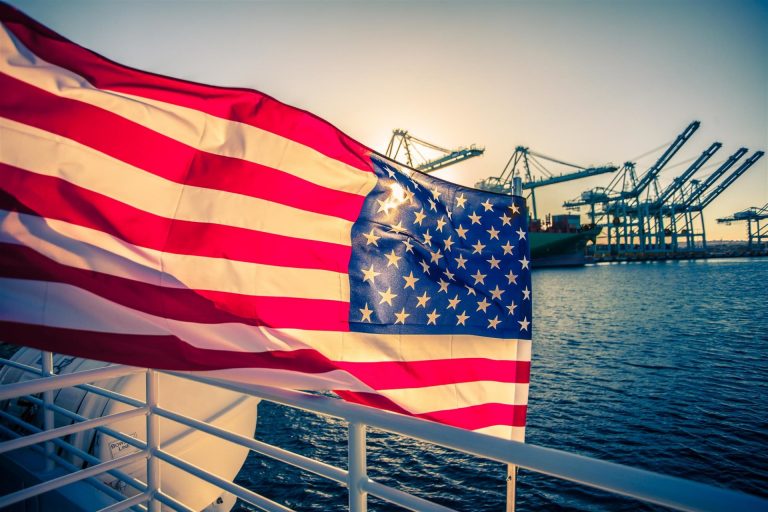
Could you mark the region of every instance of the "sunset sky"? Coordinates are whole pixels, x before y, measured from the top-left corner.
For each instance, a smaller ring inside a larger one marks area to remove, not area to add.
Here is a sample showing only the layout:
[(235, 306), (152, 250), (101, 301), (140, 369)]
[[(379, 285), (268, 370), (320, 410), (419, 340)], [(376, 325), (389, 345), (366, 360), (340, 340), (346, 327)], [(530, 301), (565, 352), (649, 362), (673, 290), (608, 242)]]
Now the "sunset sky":
[[(720, 162), (743, 145), (752, 151), (768, 149), (768, 1), (715, 1), (375, 2), (140, 2), (28, 1), (10, 0), (12, 4), (73, 41), (121, 63), (162, 74), (218, 85), (254, 88), (323, 117), (364, 144), (384, 152), (393, 128), (403, 128), (426, 140), (449, 148), (474, 144), (486, 147), (485, 155), (438, 172), (440, 177), (470, 186), (483, 177), (499, 175), (517, 145), (577, 164), (623, 163), (672, 140), (693, 120), (702, 121), (700, 129), (661, 175), (662, 187), (685, 169), (685, 164), (671, 167), (697, 155), (717, 140), (724, 146), (709, 162)], [(746, 238), (745, 224), (717, 225), (713, 219), (768, 202), (768, 156), (764, 158), (711, 205), (705, 213), (709, 240)], [(562, 203), (589, 188), (609, 184), (610, 174), (539, 190), (539, 213), (561, 213)], [(659, 152), (638, 161), (638, 171), (644, 172)]]

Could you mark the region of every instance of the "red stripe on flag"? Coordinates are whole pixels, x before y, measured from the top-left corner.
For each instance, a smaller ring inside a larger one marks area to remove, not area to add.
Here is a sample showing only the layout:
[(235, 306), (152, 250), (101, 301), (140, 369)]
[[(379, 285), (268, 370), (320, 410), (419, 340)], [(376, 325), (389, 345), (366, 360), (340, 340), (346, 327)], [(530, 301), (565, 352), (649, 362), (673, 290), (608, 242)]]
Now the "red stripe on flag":
[(372, 172), (372, 165), (368, 157), (370, 150), (344, 134), (332, 125), (310, 113), (284, 104), (262, 93), (248, 89), (219, 87), (200, 84), (133, 69), (116, 63), (89, 50), (82, 48), (33, 20), (14, 8), (0, 2), (0, 19), (17, 38), (35, 54), (48, 62), (70, 70), (86, 78), (90, 83), (99, 88), (161, 101), (193, 109), (226, 119), (234, 120), (266, 130), (312, 148), (325, 155), (361, 170)]
[[(172, 335), (142, 335), (101, 332), (36, 325), (0, 320), (0, 330), (4, 341), (91, 359), (111, 361), (115, 363), (170, 370), (203, 371), (237, 368), (284, 370), (312, 374), (325, 373), (339, 369), (335, 363), (313, 349), (301, 349), (284, 351), (250, 352), (204, 349), (197, 348)], [(345, 400), (469, 429), (476, 429), (497, 424), (524, 426), (526, 406), (517, 406), (501, 404), (488, 404), (416, 414), (412, 414), (384, 396), (363, 392), (336, 391)]]
[(68, 138), (136, 167), (177, 183), (232, 192), (259, 198), (304, 210), (355, 221), (365, 199), (361, 196), (323, 187), (278, 170), (247, 161), (200, 151), (106, 110), (81, 102), (57, 96), (0, 73), (0, 116)]
[(333, 363), (313, 349), (301, 349), (289, 351), (248, 352), (202, 349), (197, 348), (172, 335), (133, 335), (60, 328), (6, 321), (0, 321), (0, 332), (4, 341), (80, 357), (129, 365), (170, 370), (201, 371), (235, 368), (252, 368), (285, 370), (315, 374), (328, 372), (336, 369)]
[(526, 423), (527, 406), (492, 403), (485, 403), (456, 409), (438, 411), (415, 415), (418, 417), (470, 430), (475, 430), (496, 425), (508, 425), (516, 427), (524, 427)]
[(486, 403), (473, 406), (435, 411), (427, 413), (413, 414), (384, 396), (370, 393), (345, 391), (337, 390), (336, 393), (344, 400), (415, 417), (426, 419), (461, 428), (475, 430), (496, 425), (505, 425), (519, 427), (524, 427), (526, 418), (527, 406), (523, 405), (512, 405), (493, 403)]
[(464, 358), (462, 359), (430, 360), (403, 362), (351, 362), (343, 361), (338, 363), (339, 367), (361, 377), (358, 378), (373, 389), (381, 390), (396, 389), (406, 387), (417, 387), (432, 386), (479, 381), (491, 381), (507, 383), (529, 383), (530, 361), (502, 361), (479, 358)]
[(60, 264), (29, 248), (17, 245), (0, 243), (0, 277), (55, 282), (72, 285), (120, 305), (145, 313), (163, 318), (204, 324), (235, 323), (276, 328), (292, 328), (331, 331), (348, 331), (349, 302), (283, 297), (262, 297), (223, 292), (194, 290), (183, 288), (169, 288)]
[(61, 179), (38, 174), (0, 163), (0, 168), (5, 194), (0, 194), (0, 208), (63, 221), (98, 230), (138, 246), (171, 253), (211, 257), (288, 267), (328, 270), (343, 273), (347, 273), (352, 248), (344, 245), (289, 237), (231, 226), (171, 219), (146, 212), (106, 196), (75, 185)]

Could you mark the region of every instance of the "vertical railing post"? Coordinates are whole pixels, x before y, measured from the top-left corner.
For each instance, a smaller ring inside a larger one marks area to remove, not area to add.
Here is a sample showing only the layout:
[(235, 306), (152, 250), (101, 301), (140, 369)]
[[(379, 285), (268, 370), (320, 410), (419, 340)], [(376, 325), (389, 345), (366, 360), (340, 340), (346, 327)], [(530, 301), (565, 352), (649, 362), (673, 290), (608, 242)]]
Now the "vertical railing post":
[[(52, 390), (43, 392), (43, 426), (44, 430), (50, 430), (55, 428), (54, 421), (54, 411), (49, 407), (53, 404), (54, 398), (54, 394)], [(49, 351), (41, 351), (41, 366), (43, 378), (53, 376), (53, 354)], [(50, 471), (54, 469), (55, 465), (53, 458), (55, 447), (52, 441), (45, 442), (45, 472)]]
[(160, 447), (159, 428), (159, 417), (153, 412), (158, 404), (159, 386), (158, 377), (158, 373), (151, 369), (147, 369), (146, 378), (146, 402), (148, 409), (146, 424), (146, 438), (148, 455), (147, 462), (147, 492), (150, 498), (148, 505), (149, 512), (160, 512), (161, 508), (160, 503), (156, 498), (157, 493), (160, 489), (160, 474), (159, 459), (155, 456)]
[(507, 466), (506, 491), (506, 512), (515, 512), (516, 506), (516, 486), (517, 466), (511, 464)]
[(367, 479), (366, 444), (366, 428), (364, 424), (357, 422), (349, 422), (348, 445), (348, 474), (349, 508), (350, 512), (365, 512), (367, 509), (367, 492), (363, 489), (363, 484)]

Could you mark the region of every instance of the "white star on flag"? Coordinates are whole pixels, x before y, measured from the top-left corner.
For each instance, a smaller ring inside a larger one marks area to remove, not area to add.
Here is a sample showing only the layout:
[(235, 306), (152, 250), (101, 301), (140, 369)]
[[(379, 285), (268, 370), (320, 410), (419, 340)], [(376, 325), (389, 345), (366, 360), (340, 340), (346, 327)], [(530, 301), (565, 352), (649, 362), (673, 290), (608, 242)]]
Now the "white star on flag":
[(359, 310), (362, 315), (361, 321), (366, 322), (364, 321), (371, 322), (371, 315), (374, 311), (370, 309), (369, 310), (368, 303), (366, 303), (364, 308), (360, 308)]

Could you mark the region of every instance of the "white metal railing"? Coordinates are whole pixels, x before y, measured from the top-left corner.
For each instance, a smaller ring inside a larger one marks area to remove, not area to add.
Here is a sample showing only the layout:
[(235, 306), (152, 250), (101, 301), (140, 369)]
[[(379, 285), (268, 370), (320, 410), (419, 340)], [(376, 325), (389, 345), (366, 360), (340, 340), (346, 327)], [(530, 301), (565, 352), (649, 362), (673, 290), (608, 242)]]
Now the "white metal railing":
[[(163, 450), (159, 434), (159, 418), (164, 418), (242, 446), (258, 453), (342, 484), (348, 488), (350, 511), (366, 511), (368, 494), (411, 510), (450, 510), (445, 507), (372, 480), (366, 473), (366, 427), (373, 427), (509, 465), (513, 465), (621, 495), (681, 510), (768, 510), (768, 501), (738, 492), (533, 445), (514, 442), (345, 402), (328, 397), (281, 389), (223, 381), (195, 374), (164, 372), (174, 376), (215, 386), (292, 407), (345, 420), (348, 424), (348, 470), (339, 468), (200, 421), (159, 406), (158, 371), (117, 365), (62, 375), (53, 375), (50, 354), (43, 353), (41, 369), (0, 358), (0, 363), (37, 374), (42, 378), (0, 386), (0, 401), (23, 396), (44, 409), (43, 430), (1, 410), (0, 419), (31, 432), (24, 437), (0, 422), (0, 432), (10, 439), (0, 442), (0, 454), (24, 447), (35, 448), (53, 464), (70, 471), (64, 475), (0, 497), (1, 508), (78, 481), (86, 481), (115, 499), (115, 503), (101, 510), (116, 511), (128, 509), (159, 511), (162, 504), (174, 510), (189, 512), (190, 508), (163, 492), (159, 461), (163, 461), (220, 488), (253, 505), (267, 511), (285, 511), (290, 509)], [(99, 418), (85, 418), (52, 403), (52, 390), (73, 386), (130, 405), (135, 409)], [(135, 447), (137, 452), (105, 462), (63, 441), (60, 437), (93, 428)], [(146, 373), (146, 398), (144, 402), (87, 383), (138, 373)], [(140, 415), (146, 415), (146, 442), (111, 429), (107, 425)], [(137, 495), (127, 498), (95, 478), (106, 471), (138, 491)], [(146, 459), (147, 481), (143, 483), (119, 470), (140, 459)], [(92, 464), (80, 470), (54, 453), (54, 445)], [(70, 425), (54, 428), (53, 413), (60, 414), (76, 422)], [(42, 399), (32, 396), (42, 393)]]

